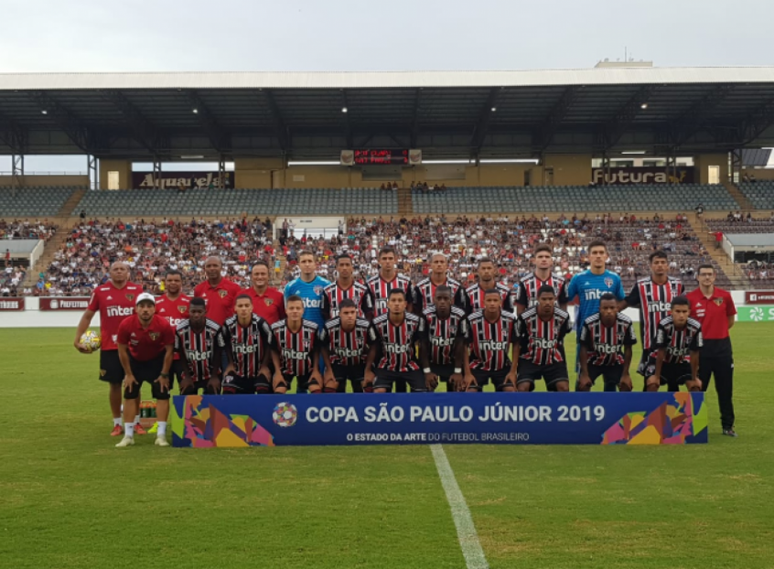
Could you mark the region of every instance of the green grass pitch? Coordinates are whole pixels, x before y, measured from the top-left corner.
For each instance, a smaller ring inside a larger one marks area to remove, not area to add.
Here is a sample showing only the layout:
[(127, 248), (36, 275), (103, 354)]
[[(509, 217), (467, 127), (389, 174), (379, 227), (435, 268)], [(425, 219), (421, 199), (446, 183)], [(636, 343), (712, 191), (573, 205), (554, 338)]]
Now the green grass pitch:
[[(81, 356), (71, 347), (72, 329), (0, 330), (0, 568), (123, 568), (218, 567), (399, 568), (436, 569), (465, 567), (449, 507), (428, 446), (410, 446), (196, 450), (153, 447), (151, 436), (139, 437), (137, 446), (122, 451), (112, 447), (106, 386), (97, 381), (97, 355)], [(715, 392), (709, 394), (710, 444), (685, 447), (444, 446), (491, 568), (774, 568), (774, 324), (738, 324), (733, 331), (736, 360), (737, 441), (720, 436)]]

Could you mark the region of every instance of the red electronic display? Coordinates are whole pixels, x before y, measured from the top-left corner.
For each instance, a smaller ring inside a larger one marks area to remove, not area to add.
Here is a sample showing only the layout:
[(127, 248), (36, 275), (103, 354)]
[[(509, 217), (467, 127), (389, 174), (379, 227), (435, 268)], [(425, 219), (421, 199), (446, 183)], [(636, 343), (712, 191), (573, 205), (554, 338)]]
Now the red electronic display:
[(409, 153), (408, 149), (360, 149), (354, 151), (354, 163), (358, 165), (408, 165), (409, 161)]

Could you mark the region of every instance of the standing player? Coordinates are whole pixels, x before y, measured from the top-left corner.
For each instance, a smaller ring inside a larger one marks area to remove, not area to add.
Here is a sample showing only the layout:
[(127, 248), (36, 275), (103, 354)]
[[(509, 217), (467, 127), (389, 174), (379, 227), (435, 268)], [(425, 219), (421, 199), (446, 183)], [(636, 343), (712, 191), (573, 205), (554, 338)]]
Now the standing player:
[(524, 311), (518, 318), (517, 324), (519, 341), (514, 350), (514, 358), (517, 368), (517, 388), (519, 392), (533, 391), (535, 381), (542, 378), (545, 382), (548, 390), (563, 392), (569, 391), (569, 377), (563, 347), (564, 336), (571, 331), (569, 314), (556, 306), (556, 295), (553, 285), (543, 285), (537, 292), (538, 304)]
[(585, 320), (578, 340), (581, 345), (579, 358), (581, 371), (576, 391), (590, 391), (596, 380), (601, 374), (604, 381), (604, 391), (614, 392), (618, 389), (623, 392), (632, 392), (632, 381), (629, 373), (632, 356), (632, 346), (637, 342), (632, 319), (619, 311), (615, 296), (610, 293), (605, 293), (601, 296), (599, 313), (592, 315)]
[(284, 306), (284, 299), (282, 293), (274, 287), (269, 286), (269, 265), (264, 261), (257, 261), (253, 266), (251, 272), (251, 287), (240, 291), (239, 295), (246, 294), (251, 298), (253, 307), (253, 313), (264, 319), (270, 325), (286, 317)]
[(647, 369), (646, 384), (646, 391), (658, 391), (660, 385), (667, 385), (670, 392), (679, 391), (679, 387), (684, 384), (689, 391), (701, 391), (702, 383), (699, 377), (699, 355), (703, 344), (701, 328), (701, 324), (690, 316), (690, 304), (686, 296), (677, 296), (672, 301), (671, 314), (658, 324), (654, 346)]
[[(101, 344), (100, 355), (100, 380), (109, 383), (109, 399), (113, 420), (112, 437), (122, 434), (121, 402), (124, 373), (118, 354), (117, 335), (119, 326), (124, 319), (134, 313), (135, 300), (142, 292), (142, 287), (129, 281), (129, 266), (122, 262), (114, 262), (110, 268), (110, 280), (96, 288), (93, 292), (87, 308), (81, 318), (76, 331), (74, 346), (80, 353), (89, 353), (88, 349), (80, 342), (80, 338), (89, 327), (94, 315), (99, 311)], [(134, 423), (139, 424), (139, 410), (135, 410)], [(139, 426), (137, 434), (145, 434), (145, 430)]]
[(271, 360), (271, 351), (273, 344), (273, 336), (267, 322), (253, 313), (252, 299), (247, 295), (239, 295), (236, 299), (235, 308), (236, 314), (229, 318), (219, 330), (216, 339), (216, 364), (226, 358), (227, 364), (223, 372), (222, 389), (223, 394), (267, 394), (272, 392), (268, 364)]
[(222, 276), (223, 265), (220, 257), (212, 256), (205, 260), (205, 273), (207, 280), (196, 286), (194, 290), (194, 296), (204, 299), (206, 303), (207, 317), (222, 326), (227, 319), (234, 315), (235, 299), (240, 293), (239, 285)]
[[(627, 307), (638, 307), (640, 314), (640, 334), (643, 350), (641, 360), (637, 370), (640, 375), (647, 378), (645, 369), (653, 348), (653, 343), (659, 322), (670, 314), (672, 299), (683, 294), (684, 290), (683, 284), (679, 280), (668, 275), (668, 257), (664, 251), (655, 251), (649, 257), (651, 275), (637, 281), (627, 297), (619, 303), (619, 310), (623, 311)], [(645, 385), (642, 390), (647, 390)]]
[(493, 289), (500, 291), (502, 299), (502, 310), (509, 312), (513, 312), (513, 308), (511, 300), (511, 291), (506, 285), (495, 280), (496, 274), (496, 268), (492, 260), (487, 257), (479, 259), (477, 266), (477, 270), (478, 282), (467, 288), (466, 292), (469, 300), (468, 305), (468, 312), (471, 313), (484, 309), (484, 302), (486, 291)]
[(120, 361), (125, 375), (123, 382), (124, 392), (124, 438), (115, 446), (121, 448), (133, 445), (135, 426), (132, 422), (133, 410), (137, 408), (136, 400), (140, 397), (141, 384), (145, 382), (152, 384), (152, 395), (157, 401), (158, 430), (155, 442), (156, 446), (170, 446), (166, 439), (166, 428), (169, 409), (170, 386), (169, 381), (169, 372), (173, 363), (173, 352), (175, 340), (174, 330), (166, 319), (155, 314), (155, 299), (150, 293), (142, 293), (137, 297), (136, 314), (125, 318), (118, 327), (117, 342)]
[(462, 372), (464, 365), (464, 355), (468, 333), (468, 321), (464, 310), (456, 306), (452, 306), (452, 291), (450, 287), (441, 285), (435, 288), (433, 304), (424, 310), (423, 315), (426, 321), (427, 331), (425, 339), (427, 343), (426, 349), (431, 370), (434, 377), (431, 381), (431, 385), (437, 384), (439, 380), (445, 382), (447, 386), (447, 391), (459, 391), (462, 387)]
[(353, 300), (358, 310), (358, 316), (369, 320), (373, 320), (373, 300), (366, 285), (354, 280), (352, 259), (349, 255), (343, 254), (336, 257), (336, 270), (338, 274), (337, 281), (326, 286), (323, 291), (322, 302), (322, 313), (325, 322), (337, 317), (339, 313), (341, 302), (346, 299)]
[[(358, 309), (353, 299), (345, 298), (339, 304), (339, 315), (328, 321), (320, 332), (321, 353), (325, 363), (324, 386), (324, 391), (328, 392), (332, 389), (340, 393), (346, 392), (347, 380), (351, 382), (352, 390), (355, 394), (364, 392), (363, 381), (365, 373), (365, 362), (368, 352), (368, 337), (369, 321), (358, 318)], [(373, 391), (372, 385), (367, 389), (368, 393)]]
[(508, 355), (517, 342), (516, 315), (502, 309), (502, 297), (499, 291), (495, 289), (485, 290), (484, 309), (468, 316), (468, 343), (470, 347), (470, 354), (466, 349), (463, 354), (465, 375), (463, 387), (467, 391), (481, 391), (491, 378), (496, 391), (513, 392), (516, 387), (516, 372), (514, 363)]
[(300, 253), (299, 260), (300, 276), (289, 283), (284, 290), (284, 295), (286, 303), (290, 297), (295, 295), (301, 297), (304, 307), (303, 318), (317, 325), (318, 329), (323, 327), (325, 322), (322, 311), (322, 303), (323, 291), (331, 282), (316, 274), (317, 264), (316, 255), (312, 252), (307, 250)]
[[(396, 380), (405, 380), (410, 386), (412, 392), (426, 392), (428, 388), (427, 383), (432, 380), (431, 370), (427, 361), (422, 358), (422, 372), (417, 362), (416, 354), (425, 333), (425, 319), (407, 311), (406, 293), (401, 289), (393, 289), (388, 296), (388, 311), (375, 318), (371, 324), (369, 331), (370, 350), (366, 360), (364, 387), (373, 384), (374, 393), (385, 393), (392, 390), (393, 384)], [(372, 367), (377, 362), (375, 373)], [(424, 350), (420, 350), (420, 355), (424, 356)], [(381, 352), (381, 358), (377, 361), (377, 357)]]
[(176, 331), (175, 352), (178, 357), (174, 364), (173, 368), (179, 380), (180, 395), (196, 395), (200, 389), (206, 394), (220, 394), (219, 366), (215, 363), (214, 354), (219, 326), (213, 321), (206, 318), (206, 308), (204, 300), (200, 298), (193, 298), (190, 303), (189, 318), (178, 324)]
[(537, 294), (541, 287), (545, 285), (551, 286), (554, 290), (558, 305), (561, 310), (566, 311), (568, 302), (565, 279), (561, 276), (553, 275), (552, 270), (554, 264), (551, 247), (546, 244), (540, 244), (535, 249), (533, 256), (535, 270), (521, 278), (515, 287), (513, 304), (518, 315), (522, 313), (528, 308), (536, 305), (538, 301)]
[(704, 344), (700, 351), (699, 377), (702, 383), (702, 389), (706, 391), (714, 374), (723, 431), (725, 436), (737, 437), (734, 427), (735, 420), (733, 400), (733, 377), (734, 367), (733, 354), (729, 331), (734, 324), (737, 311), (730, 293), (714, 286), (716, 275), (714, 267), (709, 264), (703, 264), (698, 267), (699, 287), (687, 295), (691, 305), (691, 314), (702, 325), (702, 337)]
[[(575, 323), (576, 337), (580, 337), (582, 326), (586, 319), (599, 311), (599, 304), (602, 294), (609, 292), (613, 294), (617, 301), (622, 301), (625, 296), (620, 276), (613, 272), (609, 271), (605, 268), (608, 255), (606, 244), (600, 240), (594, 240), (589, 245), (589, 254), (590, 268), (574, 276), (567, 289), (567, 301), (570, 302), (577, 297), (579, 301)], [(576, 348), (576, 372), (580, 372), (579, 354), (580, 350), (580, 342)]]
[(446, 256), (442, 253), (433, 253), (430, 258), (431, 271), (429, 277), (422, 280), (416, 285), (414, 297), (413, 309), (417, 314), (421, 314), (424, 309), (432, 305), (435, 297), (435, 292), (438, 286), (445, 286), (450, 288), (454, 306), (466, 311), (469, 300), (465, 289), (460, 282), (448, 277), (448, 261)]
[(275, 393), (284, 394), (290, 388), (293, 378), (297, 379), (296, 393), (319, 393), (323, 388), (322, 377), (317, 365), (320, 353), (317, 324), (305, 318), (304, 299), (297, 295), (292, 295), (286, 299), (287, 318), (275, 323), (271, 328), (274, 346), (272, 353), (274, 368), (273, 388)]
[[(398, 273), (395, 267), (397, 259), (395, 249), (391, 247), (383, 247), (378, 253), (379, 274), (368, 279), (366, 283), (371, 295), (374, 307), (374, 318), (389, 312), (388, 307), (388, 301), (391, 291), (396, 289), (404, 291), (404, 297), (407, 311), (412, 312), (414, 290), (409, 278)], [(407, 381), (400, 377), (394, 377), (394, 387), (396, 392), (407, 392)]]
[[(159, 316), (168, 320), (173, 329), (176, 329), (178, 325), (189, 317), (189, 310), (191, 299), (186, 295), (182, 294), (182, 273), (177, 270), (170, 270), (165, 275), (164, 280), (165, 294), (156, 299), (156, 314)], [(174, 386), (175, 376), (179, 386), (182, 377), (178, 372), (181, 366), (173, 365), (172, 374), (170, 377), (170, 389)], [(175, 361), (179, 360), (179, 353), (175, 352), (174, 357)]]

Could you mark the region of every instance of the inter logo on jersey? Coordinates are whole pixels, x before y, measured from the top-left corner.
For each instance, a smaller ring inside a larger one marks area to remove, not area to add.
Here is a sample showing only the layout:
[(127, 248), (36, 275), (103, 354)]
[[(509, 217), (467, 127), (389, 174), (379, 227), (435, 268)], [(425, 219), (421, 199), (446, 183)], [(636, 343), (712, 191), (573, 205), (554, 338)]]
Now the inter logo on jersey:
[(177, 326), (176, 335), (176, 349), (182, 346), (188, 363), (188, 368), (195, 382), (208, 381), (212, 376), (212, 360), (217, 335), (220, 327), (213, 321), (208, 318), (202, 331), (196, 332), (191, 328), (189, 320), (185, 320)]
[(471, 350), (470, 357), (470, 368), (488, 371), (500, 371), (511, 365), (509, 354), (511, 345), (517, 337), (516, 324), (516, 317), (512, 313), (501, 311), (500, 317), (494, 322), (489, 322), (485, 317), (483, 311), (472, 313), (468, 318), (469, 329), (468, 334), (468, 341)]
[(518, 334), (521, 344), (520, 358), (528, 360), (537, 365), (547, 365), (564, 361), (562, 348), (564, 336), (570, 329), (569, 313), (555, 307), (553, 317), (546, 321), (540, 318), (537, 311), (537, 307), (533, 307), (522, 313), (518, 320)]
[(385, 313), (374, 319), (369, 330), (369, 342), (374, 343), (379, 343), (382, 350), (382, 357), (376, 367), (396, 372), (404, 372), (419, 370), (416, 360), (416, 347), (421, 337), (425, 332), (425, 319), (406, 312), (403, 324), (395, 326), (389, 319), (389, 314)]
[(318, 336), (318, 326), (313, 322), (304, 319), (299, 330), (293, 332), (288, 325), (286, 320), (282, 320), (270, 326), (274, 339), (275, 346), (280, 355), (281, 371), (285, 376), (302, 377), (311, 373), (315, 364), (312, 359)]
[(454, 364), (454, 347), (458, 339), (463, 341), (468, 335), (468, 322), (465, 312), (456, 306), (452, 306), (450, 316), (445, 319), (438, 317), (435, 305), (424, 310), (423, 314), (427, 322), (427, 336), (430, 346), (430, 361), (435, 364), (442, 365)]
[(666, 352), (664, 362), (667, 363), (676, 363), (690, 362), (690, 352), (700, 350), (703, 346), (703, 339), (701, 331), (701, 324), (690, 317), (686, 325), (683, 329), (677, 329), (670, 314), (659, 323), (654, 343), (654, 348), (659, 349), (664, 348)]
[(406, 296), (407, 303), (412, 303), (413, 299), (412, 287), (410, 279), (402, 275), (398, 274), (392, 281), (384, 281), (381, 276), (377, 275), (368, 279), (367, 284), (374, 302), (374, 315), (379, 316), (387, 311), (387, 303), (390, 290), (397, 288), (403, 290)]
[(671, 309), (671, 303), (674, 298), (684, 293), (684, 286), (677, 278), (669, 277), (664, 284), (656, 284), (650, 276), (637, 280), (626, 300), (628, 305), (632, 307), (639, 307), (641, 323), (641, 337), (644, 351), (651, 350), (654, 338), (660, 321), (670, 315)]
[(230, 350), (235, 364), (237, 374), (244, 377), (256, 378), (267, 350), (273, 345), (273, 337), (268, 323), (263, 319), (253, 314), (250, 325), (244, 327), (239, 323), (236, 315), (229, 318), (220, 329), (217, 338), (218, 346), (223, 349)]
[(325, 327), (320, 332), (321, 343), (325, 346), (329, 353), (331, 364), (345, 366), (360, 366), (364, 364), (367, 355), (369, 322), (363, 319), (357, 319), (354, 328), (350, 331), (343, 330), (340, 318), (334, 318), (326, 323)]
[(636, 344), (633, 322), (626, 315), (619, 313), (614, 326), (608, 327), (603, 324), (599, 314), (591, 315), (584, 323), (579, 340), (587, 349), (588, 357), (587, 362), (592, 365), (607, 366), (623, 364), (624, 360), (623, 350), (625, 346), (630, 346)]

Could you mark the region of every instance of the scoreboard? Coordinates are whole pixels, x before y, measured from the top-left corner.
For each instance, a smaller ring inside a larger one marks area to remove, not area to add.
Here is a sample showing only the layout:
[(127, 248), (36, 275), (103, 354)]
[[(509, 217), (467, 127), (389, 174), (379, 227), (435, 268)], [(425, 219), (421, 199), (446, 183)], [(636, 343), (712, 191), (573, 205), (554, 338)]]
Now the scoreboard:
[(353, 151), (354, 155), (354, 163), (358, 165), (409, 165), (409, 149), (357, 149)]

